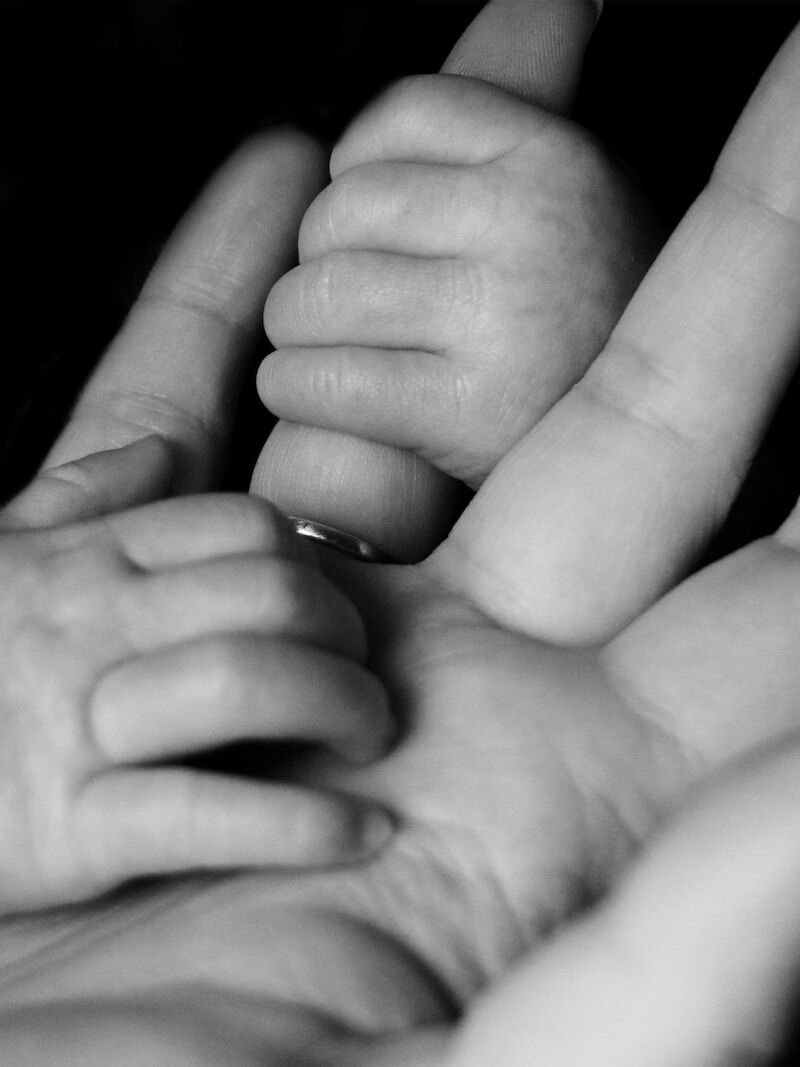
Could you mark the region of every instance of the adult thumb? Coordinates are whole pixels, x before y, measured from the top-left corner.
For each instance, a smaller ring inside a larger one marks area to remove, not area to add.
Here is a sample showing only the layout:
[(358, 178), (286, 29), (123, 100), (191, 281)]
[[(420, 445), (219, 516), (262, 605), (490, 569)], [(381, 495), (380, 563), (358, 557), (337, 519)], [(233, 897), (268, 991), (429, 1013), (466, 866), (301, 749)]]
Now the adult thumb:
[(500, 87), (539, 107), (558, 113), (569, 112), (578, 87), (585, 51), (599, 16), (600, 0), (491, 0), (467, 28), (450, 53), (442, 68), (442, 73), (472, 77)]

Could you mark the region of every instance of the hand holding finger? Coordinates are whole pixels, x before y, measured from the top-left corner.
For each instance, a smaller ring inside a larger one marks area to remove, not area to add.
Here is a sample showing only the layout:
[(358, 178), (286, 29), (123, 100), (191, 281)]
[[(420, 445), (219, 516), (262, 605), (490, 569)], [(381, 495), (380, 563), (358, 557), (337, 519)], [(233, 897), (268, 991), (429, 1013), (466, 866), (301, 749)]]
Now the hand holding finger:
[[(457, 495), (443, 474), (477, 489), (499, 460), (577, 379), (599, 349), (654, 253), (658, 235), (629, 182), (582, 133), (527, 101), (566, 109), (596, 14), (591, 4), (489, 4), (456, 48), (451, 68), (476, 77), (426, 76), (406, 79), (383, 94), (356, 119), (331, 155), (332, 183), (307, 210), (300, 231), (300, 265), (274, 285), (265, 307), (265, 327), (278, 352), (266, 359), (258, 375), (261, 398), (283, 421), (261, 454), (252, 484), (291, 512), (321, 520), (366, 537), (399, 559), (421, 559), (437, 542), (452, 516)], [(399, 510), (384, 489), (409, 477), (405, 449), (415, 453), (414, 486), (429, 499), (442, 498), (426, 529), (425, 516)], [(349, 461), (342, 471), (325, 446), (332, 432)], [(362, 470), (379, 445), (380, 466)], [(330, 480), (337, 484), (334, 494), (317, 488)]]

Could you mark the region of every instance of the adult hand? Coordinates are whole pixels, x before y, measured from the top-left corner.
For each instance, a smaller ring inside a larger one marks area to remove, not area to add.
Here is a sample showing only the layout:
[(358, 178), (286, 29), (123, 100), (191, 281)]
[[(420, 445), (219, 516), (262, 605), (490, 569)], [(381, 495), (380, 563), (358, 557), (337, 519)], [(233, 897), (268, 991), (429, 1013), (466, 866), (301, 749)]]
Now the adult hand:
[(796, 661), (799, 513), (792, 515), (776, 534), (679, 583), (682, 574), (730, 504), (771, 411), (795, 364), (799, 334), (800, 245), (798, 241), (800, 126), (795, 105), (800, 86), (800, 34), (794, 33), (771, 65), (723, 152), (713, 177), (632, 301), (599, 361), (490, 476), (444, 546), (414, 570), (338, 566), (340, 578), (363, 605), (377, 640), (376, 664), (409, 731), (406, 741), (382, 764), (353, 776), (317, 765), (310, 780), (335, 783), (387, 801), (404, 812), (406, 830), (367, 874), (326, 881), (333, 907), (393, 937), (427, 963), (458, 1003), (516, 953), (616, 880), (630, 856), (686, 790), (719, 766), (797, 729), (799, 675)]
[[(676, 532), (615, 542), (626, 548), (603, 606), (605, 626), (616, 634), (605, 646), (580, 649), (535, 637), (563, 626), (562, 605), (542, 599), (539, 621), (515, 604), (514, 632), (498, 624), (511, 584), (482, 578), (498, 565), (488, 537), (525, 510), (543, 475), (534, 470), (489, 480), (463, 521), (455, 543), (417, 569), (342, 566), (341, 574), (371, 617), (378, 667), (407, 726), (407, 736), (390, 757), (370, 770), (347, 773), (321, 762), (303, 771), (313, 783), (334, 783), (393, 804), (404, 815), (404, 828), (380, 859), (367, 867), (285, 880), (258, 874), (162, 889), (104, 910), (22, 923), (5, 931), (6, 1002), (29, 1012), (71, 995), (86, 1005), (165, 1004), (164, 989), (189, 1015), (194, 1034), (216, 1019), (222, 1033), (236, 1033), (241, 1056), (330, 1062), (337, 1047), (347, 1062), (358, 1063), (347, 1034), (386, 1033), (448, 1017), (543, 934), (617, 881), (635, 852), (684, 792), (715, 768), (797, 727), (795, 522), (790, 519), (778, 535), (682, 583), (648, 611), (654, 588), (617, 581), (655, 566), (661, 584), (708, 529), (700, 492), (676, 518)], [(724, 444), (739, 471), (789, 367), (800, 328), (793, 293), (797, 290), (798, 120), (794, 104), (800, 80), (800, 43), (795, 34), (776, 60), (734, 135), (718, 177), (681, 227), (632, 306), (626, 325), (660, 329), (658, 354), (694, 356), (670, 364), (675, 415), (687, 404), (700, 440)], [(641, 434), (661, 479), (652, 492), (683, 489), (668, 479), (684, 440), (601, 403), (587, 427), (596, 461), (574, 464), (601, 534), (615, 522), (588, 474), (607, 480), (606, 444), (616, 464), (632, 466), (630, 514), (636, 501), (651, 499), (634, 447)], [(538, 547), (564, 583), (581, 570), (607, 588), (582, 524), (554, 527)], [(525, 577), (538, 560), (500, 540), (503, 574)], [(705, 487), (719, 475), (720, 452), (692, 449), (693, 474)], [(581, 439), (582, 427), (528, 439), (548, 443), (553, 459)], [(763, 208), (729, 190), (732, 162), (738, 188), (757, 193)], [(568, 640), (586, 617), (567, 604)], [(586, 522), (583, 496), (568, 492), (561, 517), (575, 504)], [(633, 385), (647, 384), (649, 363), (634, 364)], [(703, 408), (693, 406), (696, 375), (706, 384)], [(747, 342), (766, 356), (757, 366), (744, 358)], [(478, 563), (465, 577), (460, 564), (467, 555)], [(616, 633), (630, 612), (640, 613), (634, 623)], [(490, 492), (495, 508), (479, 511)], [(676, 290), (676, 272), (690, 280)]]
[(607, 898), (558, 931), (472, 1004), (463, 1022), (378, 1041), (370, 1051), (338, 1062), (416, 1067), (481, 1067), (493, 1061), (508, 1067), (572, 1067), (576, 1064), (623, 1067), (777, 1062), (791, 1024), (800, 969), (800, 843), (797, 836), (800, 746), (795, 735), (734, 765), (702, 789), (654, 837)]

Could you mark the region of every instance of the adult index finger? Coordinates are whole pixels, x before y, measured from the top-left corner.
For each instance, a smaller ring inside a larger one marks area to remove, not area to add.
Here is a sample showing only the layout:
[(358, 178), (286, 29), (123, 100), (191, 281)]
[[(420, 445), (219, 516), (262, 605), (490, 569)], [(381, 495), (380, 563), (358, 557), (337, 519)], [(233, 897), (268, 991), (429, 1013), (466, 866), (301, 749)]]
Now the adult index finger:
[(603, 0), (491, 0), (467, 28), (450, 53), (441, 72), (472, 77), (505, 89), (535, 105), (557, 113), (565, 113), (569, 111), (580, 81), (584, 54), (600, 12)]
[(296, 237), (303, 211), (325, 181), (325, 154), (312, 139), (296, 131), (278, 130), (252, 139), (239, 149), (213, 178), (182, 221), (156, 265), (123, 326), (86, 387), (66, 427), (45, 462), (46, 469), (104, 450), (117, 448), (154, 433), (171, 440), (176, 456), (173, 488), (180, 492), (208, 487), (221, 460), (230, 431), (239, 389), (255, 341), (260, 335), (263, 305), (272, 283), (296, 260)]

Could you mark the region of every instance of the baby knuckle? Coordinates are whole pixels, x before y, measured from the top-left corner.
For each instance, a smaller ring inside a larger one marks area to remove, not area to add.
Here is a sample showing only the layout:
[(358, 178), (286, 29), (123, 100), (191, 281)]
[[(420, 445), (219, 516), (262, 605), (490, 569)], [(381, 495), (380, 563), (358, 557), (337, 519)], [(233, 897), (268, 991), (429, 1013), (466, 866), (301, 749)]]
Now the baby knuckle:
[(598, 194), (598, 181), (602, 186), (615, 174), (615, 168), (601, 144), (589, 131), (559, 123), (537, 124), (516, 151), (522, 161), (529, 160), (527, 168), (530, 174), (536, 174), (538, 183), (544, 186), (545, 191), (551, 190), (557, 195), (573, 194), (594, 195)]
[(386, 132), (424, 129), (429, 115), (439, 113), (442, 105), (448, 101), (450, 95), (440, 75), (425, 74), (405, 76), (389, 88), (380, 102), (381, 106), (379, 125)]
[(346, 236), (348, 228), (358, 207), (358, 182), (356, 171), (349, 171), (336, 179), (318, 195), (309, 207), (301, 223), (298, 240), (300, 262), (304, 263), (311, 259), (337, 247)]
[(314, 341), (319, 328), (323, 328), (336, 301), (337, 271), (334, 254), (328, 254), (299, 266), (279, 280), (269, 295), (265, 306), (264, 321), (267, 334), (275, 347), (290, 347)]
[(397, 135), (410, 128), (418, 138), (419, 122), (440, 106), (440, 83), (442, 79), (437, 76), (413, 75), (402, 79), (390, 86), (353, 122), (333, 149), (330, 161), (331, 175), (339, 176), (352, 167), (369, 159), (382, 158)]
[(298, 309), (302, 307), (300, 288), (302, 267), (297, 267), (285, 274), (277, 281), (268, 294), (265, 304), (263, 316), (263, 323), (266, 334), (275, 347), (289, 343), (298, 317)]
[(298, 298), (302, 311), (303, 323), (294, 339), (294, 344), (301, 344), (305, 341), (314, 342), (328, 337), (339, 321), (350, 312), (364, 281), (353, 253), (345, 251), (330, 251), (305, 265)]
[(281, 547), (291, 534), (291, 527), (286, 517), (277, 506), (264, 498), (248, 494), (236, 494), (228, 498), (226, 505), (232, 522), (240, 527), (247, 540), (248, 545), (257, 551), (271, 552)]

